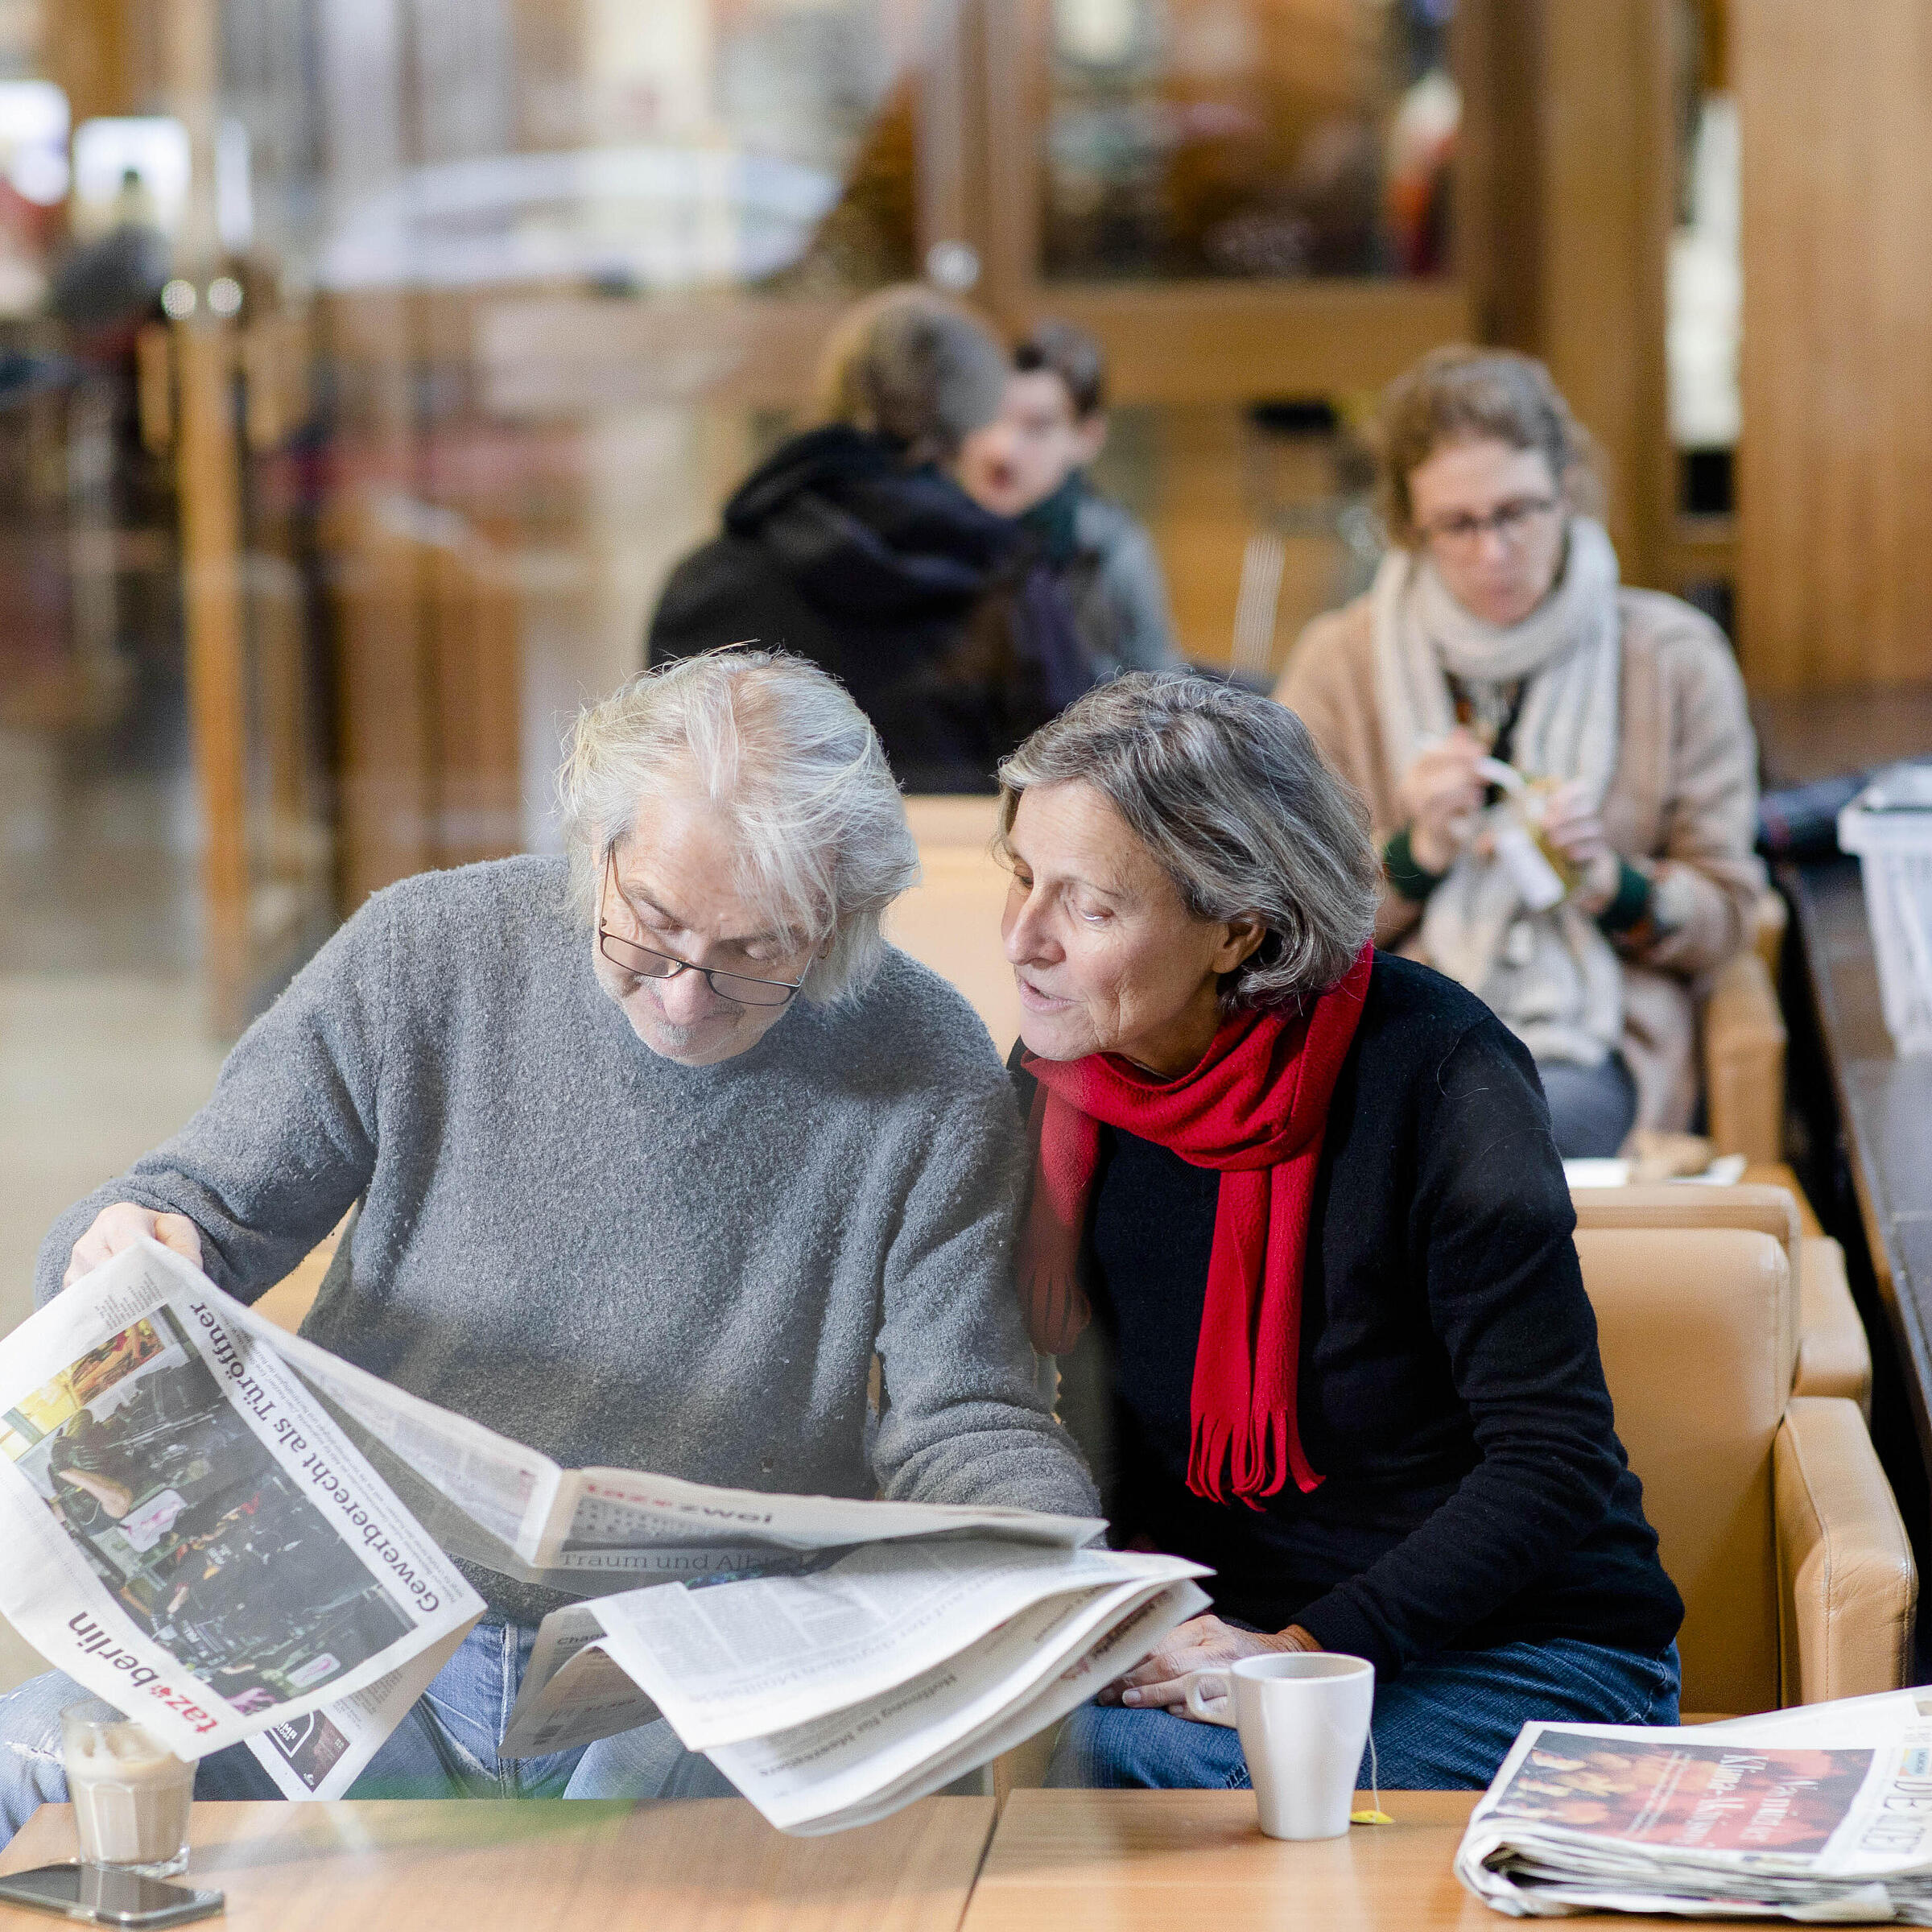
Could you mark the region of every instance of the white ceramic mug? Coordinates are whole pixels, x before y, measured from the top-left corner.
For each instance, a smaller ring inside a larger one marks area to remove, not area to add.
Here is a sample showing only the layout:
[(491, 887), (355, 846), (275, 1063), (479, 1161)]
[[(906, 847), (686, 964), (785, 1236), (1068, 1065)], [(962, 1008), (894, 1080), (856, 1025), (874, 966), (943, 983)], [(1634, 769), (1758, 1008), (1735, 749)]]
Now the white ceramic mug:
[(1368, 1740), (1374, 1695), (1375, 1667), (1367, 1660), (1334, 1653), (1268, 1653), (1241, 1659), (1227, 1668), (1196, 1670), (1186, 1679), (1186, 1707), (1199, 1720), (1237, 1727), (1256, 1798), (1261, 1829), (1269, 1836), (1287, 1839), (1332, 1838), (1347, 1832), (1357, 1773)]

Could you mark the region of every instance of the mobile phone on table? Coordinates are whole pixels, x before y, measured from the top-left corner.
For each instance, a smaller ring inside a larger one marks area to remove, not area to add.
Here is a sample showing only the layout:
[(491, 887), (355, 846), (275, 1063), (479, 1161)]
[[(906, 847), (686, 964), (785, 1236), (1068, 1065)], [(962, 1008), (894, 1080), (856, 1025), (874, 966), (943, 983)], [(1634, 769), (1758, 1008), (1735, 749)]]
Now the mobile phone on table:
[(173, 1926), (221, 1913), (225, 1904), (223, 1893), (192, 1888), (117, 1868), (65, 1862), (0, 1876), (0, 1904), (19, 1905), (105, 1925), (142, 1928)]

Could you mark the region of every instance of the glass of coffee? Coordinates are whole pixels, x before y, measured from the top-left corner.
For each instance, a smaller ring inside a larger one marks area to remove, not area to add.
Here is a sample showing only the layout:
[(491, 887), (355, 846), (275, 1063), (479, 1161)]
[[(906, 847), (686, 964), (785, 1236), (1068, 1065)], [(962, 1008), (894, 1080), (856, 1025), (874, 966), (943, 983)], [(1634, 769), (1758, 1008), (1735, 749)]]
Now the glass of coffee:
[(154, 1877), (174, 1876), (186, 1868), (196, 1764), (183, 1761), (110, 1703), (89, 1699), (62, 1711), (64, 1761), (83, 1861), (90, 1864), (115, 1867)]

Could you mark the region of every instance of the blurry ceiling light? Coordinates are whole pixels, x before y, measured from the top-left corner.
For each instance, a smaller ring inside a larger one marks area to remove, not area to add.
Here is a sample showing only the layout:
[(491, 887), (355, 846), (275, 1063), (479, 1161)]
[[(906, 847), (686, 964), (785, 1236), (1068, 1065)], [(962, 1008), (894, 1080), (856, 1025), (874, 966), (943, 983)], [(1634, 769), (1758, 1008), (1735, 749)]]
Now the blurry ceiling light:
[(221, 122), (215, 142), (214, 172), (217, 233), (221, 246), (229, 255), (243, 255), (253, 242), (253, 213), (250, 137), (246, 126), (231, 118)]
[(212, 312), (224, 318), (231, 317), (237, 313), (242, 306), (243, 291), (241, 283), (233, 277), (224, 275), (216, 279), (208, 285), (208, 303)]
[(13, 189), (30, 202), (45, 206), (58, 203), (67, 192), (69, 178), (66, 151), (69, 122), (68, 98), (60, 87), (44, 80), (0, 81), (0, 165)]
[(936, 287), (956, 294), (962, 294), (972, 289), (980, 279), (981, 262), (976, 251), (970, 244), (956, 239), (936, 242), (927, 253), (925, 266), (927, 277)]
[(1130, 58), (1139, 37), (1140, 21), (1138, 0), (1055, 0), (1054, 9), (1055, 39), (1059, 52), (1070, 60), (1095, 66), (1116, 66)]
[(17, 148), (6, 167), (8, 182), (23, 199), (40, 206), (54, 206), (64, 199), (70, 184), (71, 171), (64, 154), (39, 147)]
[(73, 139), (74, 193), (80, 227), (97, 232), (114, 225), (129, 198), (125, 192), (132, 176), (143, 199), (144, 218), (170, 235), (177, 232), (186, 206), (190, 180), (189, 138), (184, 124), (171, 117), (98, 118), (80, 123)]
[(192, 316), (197, 305), (196, 292), (192, 283), (183, 278), (177, 277), (168, 281), (162, 289), (160, 299), (164, 313), (172, 320), (180, 320)]
[(755, 282), (795, 262), (840, 196), (840, 180), (828, 171), (739, 149), (690, 149), (666, 145), (584, 150), (560, 154), (495, 155), (419, 167), (351, 207), (320, 252), (315, 279), (322, 288), (485, 286), (576, 279), (666, 291)]

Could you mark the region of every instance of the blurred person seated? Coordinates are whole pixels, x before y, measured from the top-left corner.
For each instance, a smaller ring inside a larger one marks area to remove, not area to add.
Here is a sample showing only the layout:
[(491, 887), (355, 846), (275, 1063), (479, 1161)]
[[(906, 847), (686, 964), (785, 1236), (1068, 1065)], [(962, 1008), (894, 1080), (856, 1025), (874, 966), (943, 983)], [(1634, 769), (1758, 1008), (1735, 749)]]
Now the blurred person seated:
[[(1422, 959), (1480, 995), (1532, 1050), (1564, 1156), (1615, 1155), (1633, 1128), (1686, 1129), (1699, 1101), (1693, 985), (1746, 943), (1765, 875), (1755, 856), (1756, 751), (1740, 679), (1727, 640), (1707, 618), (1674, 597), (1623, 587), (1608, 535), (1587, 510), (1595, 492), (1587, 440), (1542, 364), (1514, 353), (1455, 347), (1433, 352), (1396, 382), (1384, 400), (1381, 453), (1385, 522), (1395, 541), (1368, 594), (1307, 627), (1276, 692), (1304, 720), (1329, 759), (1368, 799), (1385, 874), (1376, 939)], [(1508, 806), (1478, 766), (1490, 757), (1531, 779), (1548, 856), (1569, 874), (1565, 897), (1538, 911), (1495, 837)]]
[(999, 342), (968, 310), (921, 287), (888, 288), (857, 305), (832, 333), (815, 385), (822, 425), (786, 441), (753, 472), (724, 506), (722, 533), (674, 568), (650, 624), (646, 654), (654, 665), (734, 642), (754, 641), (803, 654), (838, 677), (877, 728), (895, 775), (907, 791), (990, 793), (997, 760), (1096, 679), (1062, 595), (1018, 525), (976, 505), (952, 474), (965, 439), (999, 410), (1006, 375)]
[(998, 416), (966, 439), (960, 465), (961, 481), (976, 502), (1001, 516), (1017, 518), (1038, 543), (1069, 603), (1083, 647), (1100, 676), (1182, 667), (1174, 646), (1165, 580), (1157, 551), (1147, 531), (1125, 508), (1094, 489), (1085, 473), (1104, 447), (1108, 432), (1104, 353), (1094, 336), (1069, 324), (1047, 321), (1018, 345)]
[(1483, 1787), (1528, 1719), (1674, 1724), (1681, 1607), (1618, 1439), (1571, 1232), (1575, 1220), (1529, 1051), (1477, 998), (1426, 965), (1372, 949), (1379, 872), (1360, 802), (1332, 774), (1299, 719), (1266, 697), (1199, 678), (1129, 675), (1090, 693), (1002, 767), (1003, 844), (1014, 876), (1001, 928), (1023, 1014), (1013, 1075), (1029, 1118), (1036, 1178), (1020, 1254), (1021, 1294), (1036, 1348), (1060, 1357), (1062, 1413), (1092, 1460), (1117, 1541), (1211, 1564), (1214, 1610), (1176, 1629), (1152, 1657), (1068, 1720), (1048, 1781), (1076, 1785), (1220, 1788), (1248, 1782), (1237, 1733), (1184, 1715), (1187, 1674), (1265, 1651), (1330, 1649), (1369, 1658), (1377, 1671), (1373, 1732), (1385, 1786)]
[[(518, 857), (413, 877), (372, 897), (235, 1046), (209, 1102), (180, 1133), (59, 1220), (39, 1253), (39, 1302), (143, 1235), (164, 1241), (245, 1302), (261, 1295), (360, 1203), (303, 1333), (345, 1359), (572, 1466), (623, 1466), (737, 1488), (1092, 1512), (1095, 1495), (1075, 1449), (1042, 1406), (1009, 1273), (1018, 1203), (1013, 1097), (982, 1025), (950, 986), (883, 943), (881, 914), (917, 873), (916, 851), (876, 735), (848, 696), (815, 667), (766, 651), (712, 654), (636, 679), (579, 716), (561, 780), (568, 857)], [(499, 1765), (495, 1753), (541, 1618), (563, 1596), (469, 1566), (488, 1612), (357, 1782), (360, 1795), (638, 1797), (728, 1794), (723, 1779), (658, 1723), (559, 1757)], [(38, 1803), (62, 1799), (59, 1712), (82, 1693), (49, 1675), (0, 1697), (0, 1823), (10, 1837)], [(196, 1788), (209, 1798), (274, 1798), (273, 1784), (243, 1746), (204, 1759)], [(877, 1354), (886, 1406), (870, 1417), (867, 1379)]]

